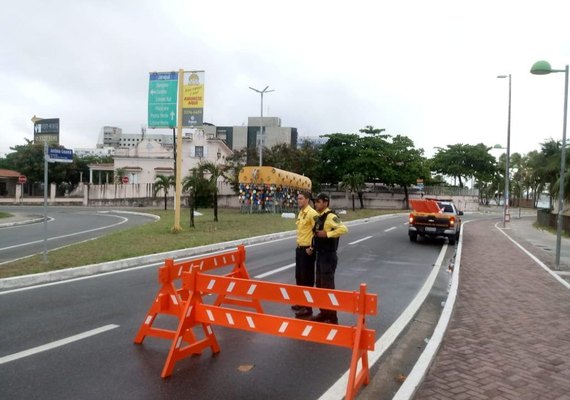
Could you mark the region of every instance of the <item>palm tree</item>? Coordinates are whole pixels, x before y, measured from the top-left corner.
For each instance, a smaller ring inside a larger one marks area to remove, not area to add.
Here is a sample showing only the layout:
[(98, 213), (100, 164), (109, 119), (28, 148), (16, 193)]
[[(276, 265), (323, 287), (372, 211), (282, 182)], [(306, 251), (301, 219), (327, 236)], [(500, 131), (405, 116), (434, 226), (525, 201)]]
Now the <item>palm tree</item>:
[(190, 227), (195, 227), (194, 220), (194, 211), (196, 203), (197, 194), (200, 189), (200, 187), (203, 183), (203, 176), (197, 168), (192, 168), (191, 174), (183, 178), (182, 185), (182, 190), (189, 192), (190, 221)]
[(357, 173), (349, 174), (344, 176), (341, 186), (344, 190), (350, 191), (352, 195), (352, 210), (355, 211), (355, 193), (358, 193), (361, 205), (361, 209), (365, 207), (363, 205), (362, 194), (362, 190), (365, 185), (364, 178), (363, 174)]
[(122, 179), (125, 175), (126, 177), (126, 170), (123, 168), (117, 168), (114, 172), (114, 182), (119, 184), (122, 183)]
[(213, 192), (214, 222), (218, 222), (218, 200), (217, 196), (218, 192), (218, 187), (217, 183), (220, 176), (222, 176), (225, 169), (224, 167), (219, 165), (212, 162), (204, 162), (199, 166), (199, 170), (203, 175), (204, 171), (210, 175), (209, 180), (209, 184)]
[(153, 196), (155, 196), (161, 189), (164, 190), (164, 210), (167, 210), (167, 199), (168, 191), (171, 186), (175, 184), (175, 178), (171, 175), (167, 176), (163, 175), (157, 175), (156, 179), (154, 183)]

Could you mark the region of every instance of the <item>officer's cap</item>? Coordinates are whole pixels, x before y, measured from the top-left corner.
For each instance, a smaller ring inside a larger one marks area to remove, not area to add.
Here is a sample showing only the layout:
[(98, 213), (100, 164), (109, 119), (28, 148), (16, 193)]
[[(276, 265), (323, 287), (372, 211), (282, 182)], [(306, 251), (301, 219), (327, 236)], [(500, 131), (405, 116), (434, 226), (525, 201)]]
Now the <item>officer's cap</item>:
[(327, 202), (327, 203), (331, 201), (330, 200), (329, 196), (325, 193), (322, 193), (322, 192), (318, 194), (317, 195), (315, 199), (317, 200), (321, 200)]

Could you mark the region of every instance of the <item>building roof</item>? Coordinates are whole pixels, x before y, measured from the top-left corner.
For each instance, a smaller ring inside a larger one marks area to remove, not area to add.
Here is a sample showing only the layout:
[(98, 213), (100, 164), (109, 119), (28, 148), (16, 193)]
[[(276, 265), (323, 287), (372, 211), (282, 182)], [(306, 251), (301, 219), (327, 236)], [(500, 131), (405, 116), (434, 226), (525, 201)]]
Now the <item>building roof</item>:
[(5, 169), (0, 169), (0, 178), (16, 178), (23, 174), (16, 171)]

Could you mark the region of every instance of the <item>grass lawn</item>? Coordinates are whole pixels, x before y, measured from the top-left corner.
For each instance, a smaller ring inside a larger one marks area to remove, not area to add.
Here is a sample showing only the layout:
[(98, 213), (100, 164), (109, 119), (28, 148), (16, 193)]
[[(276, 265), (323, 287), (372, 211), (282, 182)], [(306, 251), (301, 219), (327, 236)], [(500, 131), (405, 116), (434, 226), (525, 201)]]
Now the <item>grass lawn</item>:
[[(195, 228), (189, 228), (189, 210), (182, 210), (181, 217), (182, 233), (170, 233), (174, 222), (174, 210), (136, 209), (135, 211), (157, 215), (161, 218), (156, 222), (150, 222), (140, 226), (112, 233), (90, 241), (69, 246), (48, 252), (48, 261), (43, 263), (43, 253), (17, 261), (0, 265), (0, 278), (43, 272), (128, 258), (199, 246), (278, 232), (295, 230), (295, 220), (282, 218), (280, 214), (243, 214), (234, 209), (220, 209), (218, 213), (219, 222), (213, 222), (213, 209), (199, 210), (204, 215), (195, 217)], [(402, 211), (357, 209), (356, 211), (347, 210), (347, 214), (340, 216), (343, 221), (353, 220)]]
[(0, 212), (0, 218), (7, 218), (12, 216), (12, 214), (4, 212)]

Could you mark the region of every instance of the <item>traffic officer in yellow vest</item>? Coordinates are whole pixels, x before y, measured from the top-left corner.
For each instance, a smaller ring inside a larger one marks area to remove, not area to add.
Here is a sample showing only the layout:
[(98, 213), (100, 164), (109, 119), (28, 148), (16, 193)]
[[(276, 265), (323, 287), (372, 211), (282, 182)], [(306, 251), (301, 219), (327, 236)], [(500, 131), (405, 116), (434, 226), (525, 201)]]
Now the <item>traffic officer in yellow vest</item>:
[[(320, 288), (335, 289), (335, 284), (334, 277), (338, 261), (337, 252), (339, 237), (347, 233), (348, 229), (341, 221), (339, 217), (329, 208), (330, 199), (328, 195), (324, 193), (319, 193), (315, 199), (315, 208), (319, 215), (316, 221), (313, 242), (313, 247), (316, 253), (316, 287)], [(338, 320), (336, 310), (331, 310), (321, 309), (319, 314), (310, 318), (313, 321), (338, 324)]]
[[(300, 191), (297, 197), (299, 211), (296, 222), (297, 241), (295, 259), (295, 276), (297, 285), (313, 287), (315, 283), (315, 253), (312, 247), (314, 232), (314, 227), (318, 214), (309, 204), (311, 197), (311, 193), (307, 191)], [(312, 308), (295, 305), (290, 308), (296, 311), (294, 315), (298, 318), (309, 318), (312, 314)]]

